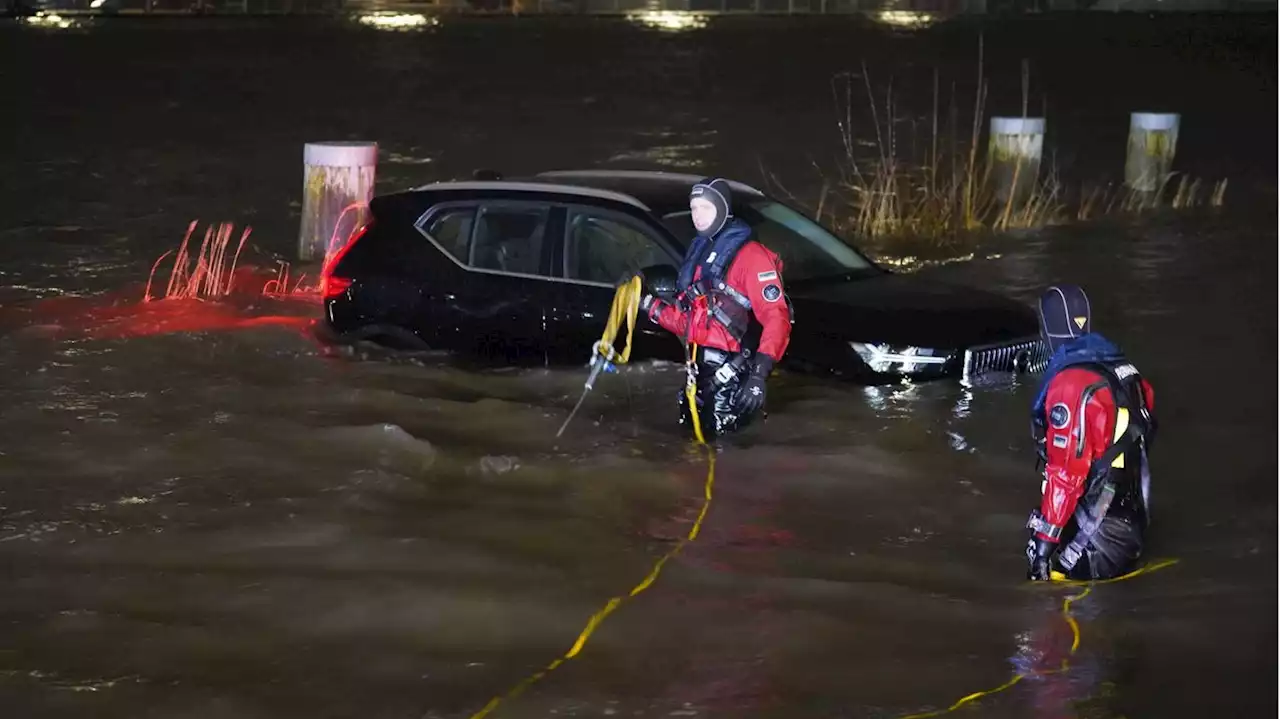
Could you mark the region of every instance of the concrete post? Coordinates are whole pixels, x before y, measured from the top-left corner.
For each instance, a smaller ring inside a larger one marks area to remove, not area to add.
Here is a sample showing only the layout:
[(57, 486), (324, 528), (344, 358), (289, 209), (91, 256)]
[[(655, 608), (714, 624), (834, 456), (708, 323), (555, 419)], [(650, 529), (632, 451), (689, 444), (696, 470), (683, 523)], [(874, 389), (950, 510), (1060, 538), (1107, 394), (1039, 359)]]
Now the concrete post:
[(991, 177), (995, 185), (995, 196), (1000, 203), (1005, 204), (1012, 198), (1012, 204), (1019, 205), (1029, 197), (1037, 181), (1042, 158), (1045, 127), (1045, 118), (993, 117), (990, 124), (989, 157)]
[(327, 254), (338, 251), (351, 233), (366, 220), (368, 203), (372, 199), (376, 174), (377, 144), (365, 142), (320, 142), (306, 144), (304, 150), (304, 189), (298, 251), (298, 259), (305, 261), (326, 258)]
[(1147, 193), (1155, 193), (1160, 189), (1171, 170), (1175, 154), (1180, 121), (1180, 114), (1139, 113), (1134, 111), (1131, 115), (1125, 170), (1125, 184), (1132, 190)]

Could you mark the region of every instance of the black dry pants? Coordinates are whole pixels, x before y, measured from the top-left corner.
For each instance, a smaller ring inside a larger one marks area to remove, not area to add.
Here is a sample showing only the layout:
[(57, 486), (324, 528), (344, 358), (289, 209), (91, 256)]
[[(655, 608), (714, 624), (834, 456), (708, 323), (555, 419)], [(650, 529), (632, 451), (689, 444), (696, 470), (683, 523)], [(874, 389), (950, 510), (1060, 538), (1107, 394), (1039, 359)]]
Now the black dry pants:
[[(754, 418), (754, 414), (739, 415), (736, 405), (736, 397), (748, 370), (744, 367), (725, 383), (721, 383), (715, 376), (717, 370), (736, 355), (714, 349), (699, 347), (695, 363), (697, 370), (695, 398), (704, 439), (710, 443), (713, 438), (738, 431), (748, 426)], [(684, 385), (679, 390), (680, 424), (691, 435), (695, 435)]]

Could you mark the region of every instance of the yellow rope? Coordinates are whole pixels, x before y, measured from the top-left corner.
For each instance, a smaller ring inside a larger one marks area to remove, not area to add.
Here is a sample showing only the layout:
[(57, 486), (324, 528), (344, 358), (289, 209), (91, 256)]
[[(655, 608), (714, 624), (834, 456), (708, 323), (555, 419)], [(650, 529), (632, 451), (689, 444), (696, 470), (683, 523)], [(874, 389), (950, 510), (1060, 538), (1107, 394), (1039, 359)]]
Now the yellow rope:
[[(484, 719), (503, 702), (513, 699), (565, 662), (577, 656), (583, 649), (600, 624), (626, 600), (648, 589), (657, 579), (666, 563), (698, 536), (712, 500), (715, 471), (715, 451), (708, 447), (708, 469), (704, 487), (704, 499), (700, 513), (686, 536), (656, 562), (649, 573), (626, 595), (613, 597), (599, 610), (591, 616), (571, 647), (564, 655), (550, 662), (547, 666), (524, 679), (505, 694), (493, 698), (482, 708), (472, 715), (470, 719)], [(641, 283), (638, 277), (618, 288), (608, 322), (596, 350), (604, 357), (604, 361), (614, 361), (612, 343), (624, 319), (627, 321), (627, 348), (616, 360), (618, 364), (625, 364), (630, 356), (631, 338), (639, 303)], [(694, 382), (686, 383), (686, 397), (689, 403), (698, 444), (706, 448), (694, 398)]]
[[(632, 347), (632, 339), (642, 292), (642, 282), (638, 275), (617, 288), (608, 320), (596, 349), (606, 361), (611, 361), (619, 365), (628, 363)], [(621, 354), (617, 354), (613, 344), (624, 320), (627, 326), (627, 346)]]
[(1064, 598), (1061, 613), (1072, 631), (1073, 637), (1069, 654), (1058, 669), (1018, 673), (998, 687), (966, 695), (947, 708), (934, 711), (903, 716), (898, 719), (924, 719), (943, 715), (954, 711), (969, 702), (1007, 690), (1026, 678), (1037, 676), (1044, 676), (1066, 672), (1069, 668), (1069, 660), (1076, 652), (1080, 644), (1081, 633), (1078, 623), (1070, 611), (1072, 604), (1090, 594), (1095, 584), (1111, 583), (1125, 580), (1178, 563), (1179, 559), (1166, 559), (1157, 561), (1121, 576), (1105, 580), (1078, 581), (1074, 580), (1054, 580), (1054, 584), (1077, 585), (1087, 585), (1083, 592)]
[[(506, 701), (513, 699), (566, 661), (577, 656), (602, 622), (625, 601), (648, 589), (657, 579), (666, 563), (697, 537), (712, 501), (714, 480), (715, 451), (706, 445), (696, 400), (696, 383), (691, 371), (686, 382), (685, 394), (697, 443), (708, 450), (708, 471), (704, 487), (704, 501), (700, 512), (688, 534), (654, 564), (650, 572), (627, 595), (613, 597), (589, 619), (569, 650), (542, 669), (527, 677), (505, 694), (493, 698), (481, 709), (472, 715), (470, 719), (484, 719)], [(904, 716), (899, 719), (927, 719), (952, 712), (969, 702), (1007, 690), (1026, 678), (1060, 673), (1068, 670), (1070, 657), (1074, 655), (1080, 644), (1079, 624), (1070, 612), (1071, 604), (1091, 594), (1094, 585), (1121, 581), (1174, 564), (1177, 558), (1158, 561), (1116, 578), (1082, 582), (1054, 577), (1054, 583), (1069, 585), (1088, 585), (1081, 593), (1063, 599), (1062, 614), (1074, 634), (1069, 654), (1058, 669), (1017, 674), (1000, 686), (964, 696), (946, 709)], [(624, 364), (629, 360), (631, 343), (641, 290), (641, 281), (636, 277), (618, 288), (602, 338), (592, 350), (601, 354), (603, 361)], [(624, 319), (627, 324), (627, 347), (619, 356), (612, 346)], [(691, 343), (690, 364), (696, 359), (697, 345)]]
[[(611, 370), (613, 364), (625, 364), (629, 361), (636, 318), (638, 314), (642, 285), (639, 275), (617, 287), (608, 319), (600, 340), (595, 343), (591, 350), (591, 370), (579, 399), (555, 436), (560, 437), (573, 419), (585, 400), (599, 372), (603, 370)], [(618, 355), (614, 345), (618, 332), (625, 320), (627, 327), (627, 345), (622, 353)]]

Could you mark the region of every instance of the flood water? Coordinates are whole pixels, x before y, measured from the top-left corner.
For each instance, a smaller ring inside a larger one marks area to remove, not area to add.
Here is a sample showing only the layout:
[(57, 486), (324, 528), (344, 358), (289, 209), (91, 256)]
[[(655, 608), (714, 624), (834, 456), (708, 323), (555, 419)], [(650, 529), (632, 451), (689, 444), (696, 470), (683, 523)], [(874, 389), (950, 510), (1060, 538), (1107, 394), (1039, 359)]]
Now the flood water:
[[(706, 463), (679, 440), (672, 421), (680, 368), (642, 364), (602, 379), (562, 440), (554, 435), (580, 392), (583, 370), (474, 371), (447, 358), (326, 353), (305, 332), (314, 304), (257, 297), (257, 290), (295, 243), (304, 141), (377, 139), (381, 192), (492, 166), (511, 173), (575, 166), (663, 167), (759, 180), (762, 164), (798, 193), (812, 192), (839, 149), (830, 76), (866, 63), (877, 82), (893, 73), (909, 113), (928, 113), (933, 67), (964, 96), (972, 90), (979, 26), (967, 23), (912, 34), (853, 20), (719, 22), (677, 33), (617, 20), (522, 20), (455, 20), (407, 34), (330, 21), (113, 20), (60, 28), (0, 25), (0, 64), (7, 119), (0, 170), (0, 702), (6, 717), (466, 717), (569, 649), (591, 615), (642, 580), (701, 510)], [(1074, 605), (1082, 640), (1067, 672), (1025, 680), (955, 716), (1077, 718), (1243, 716), (1272, 711), (1276, 670), (1276, 388), (1275, 15), (1264, 18), (1025, 19), (985, 25), (985, 52), (995, 112), (1017, 112), (1022, 58), (1030, 58), (1032, 101), (1046, 107), (1059, 163), (1077, 177), (1121, 176), (1128, 111), (1156, 108), (1184, 113), (1177, 167), (1209, 179), (1231, 177), (1225, 208), (1140, 219), (1116, 219), (985, 241), (973, 259), (919, 271), (1032, 300), (1049, 282), (1080, 282), (1092, 295), (1096, 327), (1123, 345), (1154, 385), (1162, 432), (1153, 450), (1153, 527), (1148, 558), (1178, 557), (1178, 565), (1095, 590)], [(1031, 666), (1058, 667), (1073, 638), (1059, 611), (1068, 588), (1026, 586), (1023, 521), (1039, 495), (1026, 419), (1035, 378), (864, 388), (783, 375), (770, 385), (770, 420), (723, 449), (703, 529), (648, 589), (612, 612), (579, 654), (489, 716), (894, 717), (943, 708)], [(138, 303), (154, 261), (197, 220), (254, 226), (231, 301)]]

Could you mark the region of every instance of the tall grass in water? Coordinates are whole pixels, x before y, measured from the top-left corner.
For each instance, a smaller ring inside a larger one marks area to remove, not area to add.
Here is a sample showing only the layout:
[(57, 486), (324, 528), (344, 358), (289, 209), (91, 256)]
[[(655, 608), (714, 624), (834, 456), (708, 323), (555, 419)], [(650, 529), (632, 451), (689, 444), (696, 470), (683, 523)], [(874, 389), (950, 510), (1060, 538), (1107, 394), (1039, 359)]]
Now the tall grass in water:
[[(200, 221), (195, 220), (190, 223), (179, 248), (163, 253), (153, 264), (145, 287), (143, 301), (188, 299), (209, 300), (229, 296), (234, 288), (237, 263), (253, 228), (246, 227), (232, 253), (230, 248), (234, 235), (234, 223), (219, 223), (216, 229), (212, 226), (207, 228), (202, 241), (193, 257), (190, 243)], [(320, 290), (319, 281), (304, 285), (308, 274), (302, 273), (295, 278), (291, 276), (291, 264), (279, 259), (275, 276), (263, 284), (261, 295), (272, 297), (318, 294)], [(173, 264), (163, 295), (153, 295), (156, 274), (164, 260), (174, 254)], [(325, 262), (329, 261), (333, 255), (334, 240), (331, 239)]]
[(233, 287), (235, 266), (239, 258), (240, 253), (252, 230), (246, 227), (241, 236), (234, 253), (228, 257), (228, 249), (233, 236), (234, 227), (233, 223), (219, 223), (216, 233), (212, 225), (207, 229), (195, 257), (194, 267), (191, 266), (190, 241), (199, 220), (191, 222), (175, 257), (164, 295), (159, 298), (152, 297), (151, 292), (154, 276), (161, 262), (175, 251), (170, 250), (159, 257), (154, 263), (145, 288), (143, 302), (149, 302), (155, 299), (206, 299), (229, 295)]
[[(871, 240), (906, 237), (940, 241), (971, 231), (1032, 228), (1119, 211), (1136, 212), (1160, 206), (1175, 175), (1171, 174), (1157, 193), (1142, 193), (1126, 189), (1097, 188), (1069, 196), (1050, 154), (1039, 167), (1016, 165), (1012, 186), (1018, 189), (1002, 201), (998, 197), (992, 155), (981, 150), (989, 85), (985, 77), (983, 42), (980, 38), (972, 118), (961, 123), (953, 81), (945, 122), (940, 113), (941, 90), (938, 70), (933, 73), (932, 101), (923, 156), (919, 150), (921, 133), (917, 121), (899, 115), (892, 77), (881, 94), (875, 89), (865, 62), (859, 76), (844, 72), (832, 80), (833, 95), (841, 114), (836, 122), (843, 151), (835, 180), (826, 177), (815, 213), (843, 234)], [(1201, 204), (1200, 181), (1182, 177), (1169, 205), (1180, 209)], [(855, 94), (864, 93), (873, 135), (863, 142), (854, 128)], [(1028, 117), (1030, 71), (1025, 60), (1022, 69), (1022, 117)], [(1214, 185), (1208, 204), (1221, 206), (1226, 185), (1225, 180)], [(1020, 183), (1019, 173), (1038, 171), (1036, 179)], [(905, 138), (899, 128), (911, 126)], [(913, 151), (902, 153), (905, 144)], [(1068, 209), (1077, 202), (1075, 213)]]
[(318, 293), (320, 288), (319, 284), (311, 285), (304, 285), (303, 283), (307, 276), (305, 272), (300, 274), (293, 281), (293, 285), (290, 289), (290, 278), (291, 267), (290, 263), (279, 259), (277, 272), (275, 278), (265, 283), (261, 293), (265, 296), (277, 296), (311, 294)]

